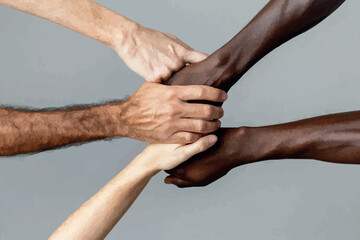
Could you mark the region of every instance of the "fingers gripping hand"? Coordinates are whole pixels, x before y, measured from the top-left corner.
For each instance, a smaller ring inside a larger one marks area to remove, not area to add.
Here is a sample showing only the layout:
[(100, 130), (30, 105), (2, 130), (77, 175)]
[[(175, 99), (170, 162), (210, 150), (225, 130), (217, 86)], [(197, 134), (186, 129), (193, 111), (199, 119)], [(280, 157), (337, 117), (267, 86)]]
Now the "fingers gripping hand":
[(152, 143), (191, 143), (197, 140), (204, 135), (215, 131), (220, 127), (220, 123), (219, 119), (223, 116), (223, 108), (206, 104), (190, 103), (188, 101), (193, 100), (197, 100), (219, 102), (224, 102), (227, 97), (226, 93), (221, 90), (207, 86), (166, 86), (161, 84), (151, 83), (145, 83), (127, 100), (121, 106), (121, 113), (116, 115), (119, 116), (119, 126), (126, 126), (127, 130), (125, 136)]
[(142, 154), (149, 156), (148, 160), (147, 165), (155, 171), (167, 170), (172, 169), (185, 161), (195, 155), (208, 149), (216, 143), (217, 139), (216, 135), (209, 135), (201, 138), (195, 142), (191, 144), (186, 145), (174, 144), (149, 144), (144, 150)]
[(164, 33), (137, 25), (136, 26), (133, 31), (124, 39), (115, 44), (114, 49), (130, 69), (134, 71), (149, 82), (155, 82), (160, 83), (170, 77), (172, 73), (178, 71), (188, 63), (195, 63), (204, 60), (208, 55), (204, 53), (198, 52), (193, 49), (173, 35), (172, 34)]

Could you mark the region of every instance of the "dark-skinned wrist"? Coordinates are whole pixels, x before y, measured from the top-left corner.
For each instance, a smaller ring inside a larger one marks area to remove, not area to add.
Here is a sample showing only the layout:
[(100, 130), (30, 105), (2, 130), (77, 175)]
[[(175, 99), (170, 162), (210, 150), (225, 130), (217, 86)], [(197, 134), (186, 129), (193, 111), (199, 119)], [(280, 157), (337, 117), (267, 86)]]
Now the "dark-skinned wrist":
[(232, 39), (226, 44), (211, 55), (206, 59), (214, 66), (215, 74), (219, 75), (217, 82), (213, 84), (214, 87), (218, 87), (226, 91), (227, 91), (237, 82), (256, 61), (260, 56), (261, 50), (261, 46), (256, 39), (256, 35), (251, 29), (254, 27), (250, 25), (246, 27)]
[(235, 162), (234, 161), (235, 166), (264, 161), (291, 158), (301, 158), (301, 156), (305, 156), (307, 151), (314, 143), (317, 139), (310, 138), (308, 134), (304, 133), (299, 129), (294, 128), (292, 129), (287, 129), (281, 125), (274, 125), (276, 126), (254, 127), (241, 127), (236, 129), (237, 155)]
[(270, 157), (276, 149), (274, 145), (271, 140), (275, 136), (274, 132), (270, 131), (265, 127), (240, 127), (233, 130), (235, 135), (236, 147), (235, 161), (234, 162), (235, 167), (240, 166), (246, 164), (258, 162), (271, 159)]
[(254, 132), (256, 132), (255, 138), (263, 145), (261, 152), (261, 161), (268, 160), (287, 159), (312, 158), (311, 156), (307, 156), (311, 147), (317, 144), (318, 140), (316, 132), (311, 132), (311, 129), (302, 128), (298, 128), (295, 126), (288, 126), (288, 124), (281, 124), (279, 125), (269, 126), (254, 128)]

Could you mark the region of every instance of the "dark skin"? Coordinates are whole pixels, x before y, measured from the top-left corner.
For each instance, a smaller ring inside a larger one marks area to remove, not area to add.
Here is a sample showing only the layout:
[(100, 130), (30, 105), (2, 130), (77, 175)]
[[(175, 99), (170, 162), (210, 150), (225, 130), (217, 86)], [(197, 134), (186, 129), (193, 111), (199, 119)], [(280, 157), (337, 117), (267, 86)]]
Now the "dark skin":
[(271, 0), (237, 35), (222, 47), (209, 56), (208, 58), (201, 62), (188, 65), (176, 73), (163, 84), (169, 85), (209, 85), (227, 91), (256, 63), (267, 54), (285, 42), (311, 28), (328, 16), (340, 6), (345, 0)]
[[(245, 127), (237, 128), (221, 129), (216, 133), (219, 138), (218, 143), (211, 150), (194, 157), (189, 161), (170, 171), (170, 175), (165, 179), (166, 183), (174, 184), (180, 187), (204, 186), (220, 178), (233, 168), (248, 163), (271, 159), (288, 158), (306, 158), (317, 159), (331, 162), (354, 163), (359, 163), (357, 156), (360, 150), (355, 146), (360, 140), (359, 136), (354, 137), (354, 132), (360, 129), (349, 129), (341, 123), (343, 115), (327, 116), (321, 118), (324, 125), (320, 126), (317, 119), (304, 120), (299, 122), (260, 128), (249, 128)], [(165, 84), (172, 85), (197, 85), (202, 84), (217, 87), (223, 90), (227, 91), (255, 64), (268, 53), (287, 41), (311, 28), (323, 20), (339, 7), (346, 0), (272, 0), (255, 16), (253, 20), (232, 39), (202, 62), (189, 65), (173, 75)], [(312, 132), (323, 131), (319, 133), (319, 144), (325, 143), (326, 151), (309, 146), (304, 150), (299, 146), (286, 145), (291, 143), (285, 141), (280, 148), (270, 148), (270, 152), (260, 153), (264, 146), (275, 139), (284, 139), (293, 137), (293, 142), (298, 142), (299, 138), (305, 141), (313, 134), (293, 134), (293, 127), (308, 129)], [(331, 132), (331, 126), (339, 134), (337, 139), (341, 139), (337, 147), (331, 148), (332, 142), (327, 142), (323, 133)], [(359, 112), (343, 114), (346, 116), (350, 115), (359, 116)], [(354, 120), (351, 124), (360, 127), (360, 123)], [(328, 156), (329, 152), (327, 148), (331, 149), (332, 154)], [(339, 126), (332, 121), (340, 121)], [(324, 130), (323, 126), (330, 127)], [(353, 142), (347, 140), (353, 138)], [(352, 143), (354, 147), (347, 145)]]
[(164, 179), (166, 183), (174, 184), (180, 187), (205, 186), (213, 182), (223, 176), (232, 169), (245, 164), (258, 162), (267, 160), (286, 159), (314, 159), (333, 163), (352, 164), (360, 164), (360, 111), (322, 116), (299, 121), (276, 125), (259, 127), (222, 128), (215, 133), (219, 139), (216, 145), (209, 150), (193, 157), (173, 170), (167, 171), (172, 175)]

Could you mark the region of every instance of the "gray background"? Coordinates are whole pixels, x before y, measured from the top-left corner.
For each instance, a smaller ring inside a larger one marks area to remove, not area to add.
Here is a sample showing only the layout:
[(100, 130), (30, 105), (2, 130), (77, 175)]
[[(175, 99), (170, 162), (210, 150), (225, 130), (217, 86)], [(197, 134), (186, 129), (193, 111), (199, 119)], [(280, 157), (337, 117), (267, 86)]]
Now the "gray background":
[[(163, 184), (164, 172), (155, 177), (122, 220), (109, 235), (108, 239), (324, 239), (360, 239), (360, 199), (360, 166), (338, 165), (306, 160), (285, 160), (259, 163), (235, 169), (222, 179), (205, 188), (181, 189)], [(226, 114), (222, 121), (224, 126), (261, 125), (285, 122), (318, 115), (360, 109), (360, 72), (358, 64), (360, 35), (358, 10), (360, 2), (352, 0), (347, 2), (323, 23), (272, 52), (248, 72), (230, 92), (230, 97), (224, 107)], [(100, 43), (41, 19), (0, 5), (0, 104), (36, 107), (53, 107), (71, 104), (91, 103), (128, 96), (140, 86), (143, 80), (128, 69), (114, 51)], [(0, 158), (0, 239), (45, 239), (75, 210), (124, 167), (137, 154), (144, 148), (144, 143), (128, 139), (118, 139), (108, 142), (95, 142), (84, 145), (19, 157)], [(186, 0), (128, 1), (103, 0), (98, 2), (149, 27), (174, 34), (196, 49), (210, 53), (222, 45), (240, 30), (268, 1), (263, 0), (195, 1)]]

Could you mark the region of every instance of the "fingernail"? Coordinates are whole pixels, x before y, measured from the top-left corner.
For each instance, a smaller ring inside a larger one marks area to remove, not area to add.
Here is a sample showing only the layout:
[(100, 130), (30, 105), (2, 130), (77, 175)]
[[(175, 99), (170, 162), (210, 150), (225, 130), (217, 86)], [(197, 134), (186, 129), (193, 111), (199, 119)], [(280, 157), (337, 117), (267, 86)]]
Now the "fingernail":
[(221, 95), (221, 100), (225, 101), (228, 97), (227, 93), (225, 92), (224, 91)]
[(208, 140), (210, 144), (214, 144), (217, 140), (217, 136), (213, 135), (211, 136), (210, 136)]

